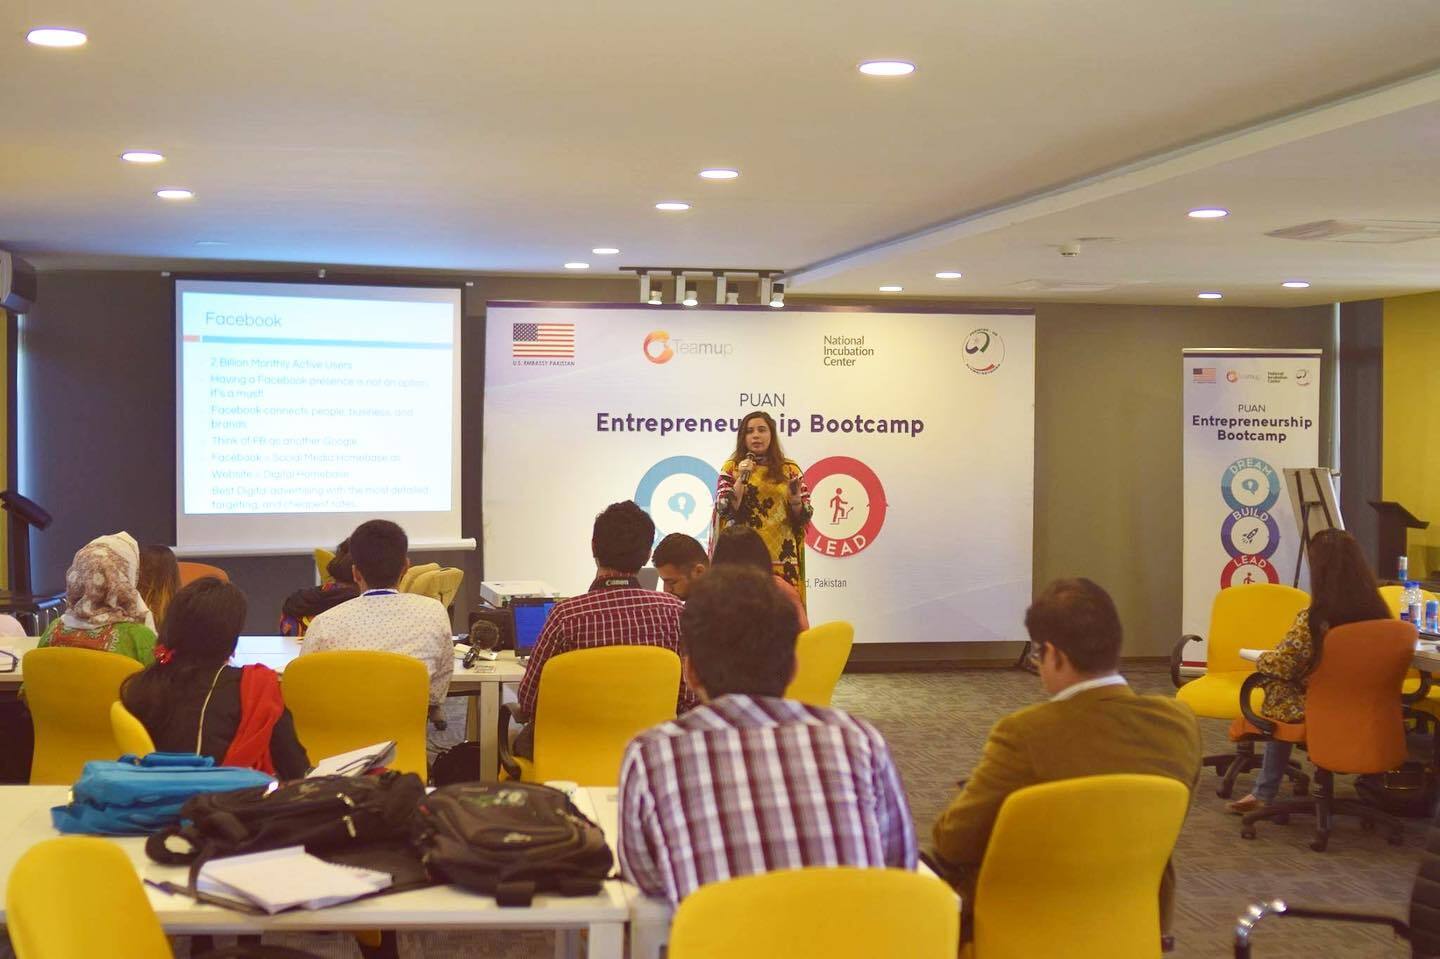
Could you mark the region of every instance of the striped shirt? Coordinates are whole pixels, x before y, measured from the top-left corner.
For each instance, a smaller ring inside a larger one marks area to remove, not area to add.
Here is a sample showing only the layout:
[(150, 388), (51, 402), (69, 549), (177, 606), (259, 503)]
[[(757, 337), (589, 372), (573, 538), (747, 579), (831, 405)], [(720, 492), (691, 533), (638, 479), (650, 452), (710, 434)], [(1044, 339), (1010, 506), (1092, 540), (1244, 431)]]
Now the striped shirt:
[[(549, 658), (570, 651), (612, 646), (635, 645), (659, 646), (679, 653), (680, 636), (679, 619), (685, 603), (672, 595), (640, 588), (636, 580), (630, 579), (625, 586), (608, 586), (598, 579), (589, 592), (557, 604), (537, 639), (518, 690), (518, 702), (525, 717), (533, 720), (542, 672)], [(676, 707), (680, 712), (693, 707), (697, 701), (682, 679)]]
[(872, 726), (841, 711), (775, 698), (728, 694), (638, 736), (628, 746), (621, 766), (619, 860), (623, 875), (647, 893), (677, 902), (704, 883), (771, 871), (812, 866), (916, 867), (916, 839), (901, 782), (884, 740)]

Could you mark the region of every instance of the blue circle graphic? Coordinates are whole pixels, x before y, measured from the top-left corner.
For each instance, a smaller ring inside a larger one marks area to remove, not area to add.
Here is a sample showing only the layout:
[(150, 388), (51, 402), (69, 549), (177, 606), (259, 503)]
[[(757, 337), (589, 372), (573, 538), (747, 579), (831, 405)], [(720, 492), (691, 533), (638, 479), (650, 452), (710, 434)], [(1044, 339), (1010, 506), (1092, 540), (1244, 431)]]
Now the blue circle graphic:
[[(694, 456), (676, 455), (657, 462), (643, 476), (637, 486), (634, 498), (635, 502), (648, 512), (650, 502), (661, 483), (672, 476), (684, 474), (695, 477), (713, 494), (718, 482), (719, 472), (714, 466)], [(657, 522), (656, 543), (665, 533)], [(694, 509), (702, 509), (704, 504), (696, 503)]]
[[(1278, 472), (1266, 462), (1255, 457), (1241, 457), (1225, 468), (1221, 478), (1221, 492), (1225, 502), (1233, 510), (1253, 509), (1259, 512), (1267, 512), (1276, 504), (1281, 492), (1281, 482)], [(1267, 490), (1262, 498), (1256, 499), (1263, 481)]]
[[(1229, 513), (1222, 524), (1221, 535), (1222, 545), (1230, 556), (1237, 558), (1241, 556), (1258, 556), (1266, 560), (1274, 555), (1280, 543), (1280, 533), (1278, 523), (1270, 513), (1250, 508), (1246, 508)], [(1247, 524), (1247, 531), (1240, 533), (1238, 542), (1235, 531), (1237, 524), (1246, 519), (1255, 520), (1259, 525)], [(1267, 538), (1262, 542), (1257, 542), (1262, 526)]]

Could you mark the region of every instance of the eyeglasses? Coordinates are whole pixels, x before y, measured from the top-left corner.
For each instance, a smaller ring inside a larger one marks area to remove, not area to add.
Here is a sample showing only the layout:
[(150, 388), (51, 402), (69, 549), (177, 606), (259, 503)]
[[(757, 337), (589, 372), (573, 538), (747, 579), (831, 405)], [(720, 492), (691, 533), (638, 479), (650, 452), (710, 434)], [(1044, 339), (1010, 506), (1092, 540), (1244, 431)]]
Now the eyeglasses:
[(1030, 663), (1038, 667), (1043, 657), (1043, 652), (1045, 648), (1045, 644), (1039, 643), (1032, 641), (1030, 644), (1027, 658)]
[(15, 672), (19, 666), (20, 658), (15, 654), (6, 650), (0, 650), (0, 674), (11, 673)]

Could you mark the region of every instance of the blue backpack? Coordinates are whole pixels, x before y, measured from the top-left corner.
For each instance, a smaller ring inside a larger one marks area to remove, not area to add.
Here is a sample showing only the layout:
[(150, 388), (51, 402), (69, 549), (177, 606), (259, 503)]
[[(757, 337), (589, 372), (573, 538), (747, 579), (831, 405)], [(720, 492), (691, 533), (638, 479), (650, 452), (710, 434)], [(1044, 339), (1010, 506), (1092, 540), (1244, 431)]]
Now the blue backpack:
[(191, 754), (155, 752), (142, 757), (127, 754), (116, 761), (93, 761), (85, 763), (81, 778), (73, 785), (70, 804), (51, 808), (53, 826), (62, 833), (114, 835), (145, 835), (177, 823), (182, 805), (193, 796), (271, 784), (273, 777), (247, 768), (215, 766), (213, 758)]

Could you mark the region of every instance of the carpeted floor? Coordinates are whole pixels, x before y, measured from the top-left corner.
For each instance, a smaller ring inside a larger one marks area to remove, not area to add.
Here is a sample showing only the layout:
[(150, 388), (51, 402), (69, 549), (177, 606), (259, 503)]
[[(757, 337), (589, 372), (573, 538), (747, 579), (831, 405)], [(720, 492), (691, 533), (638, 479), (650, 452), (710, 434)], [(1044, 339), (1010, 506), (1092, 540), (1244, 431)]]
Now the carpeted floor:
[[(1240, 839), (1238, 818), (1226, 814), (1223, 801), (1214, 795), (1215, 776), (1205, 772), (1178, 846), (1177, 957), (1229, 956), (1234, 919), (1253, 899), (1275, 897), (1405, 915), (1425, 822), (1408, 822), (1404, 846), (1389, 846), (1382, 834), (1362, 832), (1355, 820), (1339, 818), (1326, 854), (1308, 849), (1312, 820), (1303, 816), (1284, 826), (1262, 824), (1256, 841)], [(970, 670), (965, 672), (850, 675), (842, 679), (834, 703), (875, 723), (889, 740), (905, 781), (921, 841), (953, 793), (955, 780), (967, 776), (979, 756), (987, 732), (996, 717), (1042, 699), (1038, 679), (1016, 670)], [(1384, 929), (1279, 920), (1257, 933), (1257, 956), (1290, 959), (1301, 957), (1400, 957), (1409, 952)], [(523, 959), (553, 956), (553, 939), (547, 934), (406, 935), (400, 940), (404, 957), (484, 956)], [(1167, 671), (1157, 665), (1126, 670), (1131, 683), (1140, 691), (1173, 695)], [(347, 939), (276, 938), (335, 957), (359, 955)], [(1227, 751), (1224, 722), (1202, 721), (1208, 753)], [(1066, 955), (1063, 930), (1057, 929), (1054, 956)], [(1035, 902), (1036, 920), (1044, 922), (1044, 902)], [(1348, 779), (1337, 790), (1349, 793)]]

